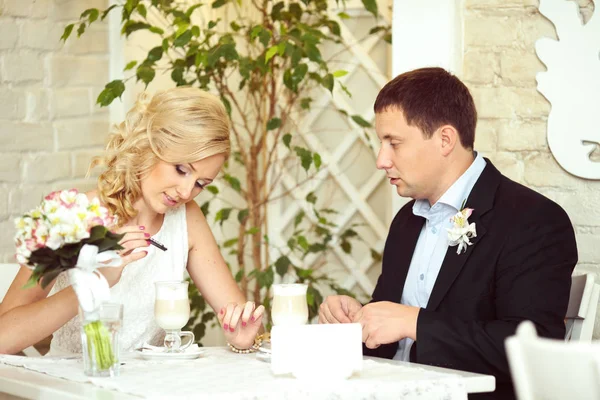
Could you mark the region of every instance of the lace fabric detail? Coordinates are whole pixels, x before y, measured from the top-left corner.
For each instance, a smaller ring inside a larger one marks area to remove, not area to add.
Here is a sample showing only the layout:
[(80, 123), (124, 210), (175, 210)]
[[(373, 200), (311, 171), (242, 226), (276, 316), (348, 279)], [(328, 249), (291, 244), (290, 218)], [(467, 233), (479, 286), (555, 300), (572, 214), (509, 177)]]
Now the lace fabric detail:
[[(143, 249), (148, 251), (147, 256), (126, 266), (123, 271), (120, 281), (111, 288), (111, 301), (123, 304), (124, 308), (123, 323), (120, 336), (120, 348), (125, 351), (130, 351), (146, 343), (154, 345), (161, 345), (164, 337), (164, 331), (154, 322), (154, 305), (155, 295), (154, 282), (166, 280), (183, 280), (189, 251), (187, 232), (186, 207), (183, 205), (175, 209), (169, 210), (165, 215), (162, 227), (157, 234), (151, 237), (166, 246), (168, 251), (163, 251), (153, 246)], [(71, 353), (81, 353), (80, 318), (76, 316), (55, 332), (53, 337), (48, 355), (61, 355)], [(67, 275), (62, 273), (58, 278), (50, 293), (51, 295), (71, 285)]]

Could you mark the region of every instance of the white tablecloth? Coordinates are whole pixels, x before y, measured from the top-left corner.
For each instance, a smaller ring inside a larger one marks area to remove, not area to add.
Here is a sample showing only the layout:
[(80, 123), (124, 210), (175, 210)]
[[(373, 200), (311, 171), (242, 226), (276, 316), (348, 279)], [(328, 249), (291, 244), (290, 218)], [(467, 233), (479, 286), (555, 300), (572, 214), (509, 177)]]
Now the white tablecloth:
[(255, 354), (241, 355), (235, 354), (223, 348), (207, 348), (205, 354), (196, 360), (180, 361), (151, 361), (139, 359), (133, 354), (122, 355), (121, 375), (115, 378), (91, 378), (84, 375), (81, 359), (36, 358), (0, 355), (0, 363), (22, 367), (72, 381), (87, 382), (97, 386), (147, 398), (189, 399), (202, 397), (214, 399), (401, 399), (414, 399), (467, 400), (464, 382), (456, 375), (427, 371), (417, 366), (407, 367), (364, 360), (363, 371), (347, 380), (331, 382), (319, 382), (298, 380), (290, 376), (275, 376), (271, 373), (269, 364), (256, 359)]

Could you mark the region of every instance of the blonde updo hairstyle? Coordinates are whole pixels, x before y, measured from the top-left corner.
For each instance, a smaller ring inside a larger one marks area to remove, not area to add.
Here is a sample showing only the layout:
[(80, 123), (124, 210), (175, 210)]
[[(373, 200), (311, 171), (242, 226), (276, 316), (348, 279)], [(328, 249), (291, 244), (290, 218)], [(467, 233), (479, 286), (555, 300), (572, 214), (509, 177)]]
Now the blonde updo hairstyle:
[(198, 88), (178, 87), (156, 93), (154, 97), (142, 92), (135, 105), (127, 114), (125, 121), (115, 126), (109, 138), (105, 154), (93, 160), (90, 169), (98, 165), (103, 165), (105, 169), (98, 179), (98, 194), (101, 201), (118, 219), (120, 226), (138, 214), (132, 205), (141, 196), (141, 181), (159, 161), (176, 164), (183, 163), (192, 163), (221, 153), (227, 158), (230, 152), (230, 127), (228, 115), (221, 101), (215, 96)]

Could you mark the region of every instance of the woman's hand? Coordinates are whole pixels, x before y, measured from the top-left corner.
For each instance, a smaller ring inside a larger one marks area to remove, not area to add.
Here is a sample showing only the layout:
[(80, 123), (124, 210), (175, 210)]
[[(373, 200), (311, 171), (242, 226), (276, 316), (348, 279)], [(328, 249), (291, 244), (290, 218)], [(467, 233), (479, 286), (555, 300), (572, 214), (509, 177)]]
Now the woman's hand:
[(254, 340), (262, 326), (262, 319), (264, 312), (264, 306), (261, 305), (255, 308), (255, 302), (248, 301), (244, 304), (240, 305), (236, 303), (230, 303), (219, 311), (218, 318), (219, 322), (224, 329), (226, 340), (235, 347), (241, 349), (248, 349), (254, 344)]
[(121, 258), (121, 265), (117, 267), (103, 267), (98, 269), (106, 278), (110, 287), (114, 286), (120, 279), (122, 272), (126, 265), (143, 258), (149, 253), (145, 251), (132, 252), (138, 248), (147, 248), (149, 245), (150, 234), (146, 233), (143, 226), (124, 226), (116, 230), (116, 234), (125, 234), (119, 243), (124, 249), (120, 250), (117, 252)]

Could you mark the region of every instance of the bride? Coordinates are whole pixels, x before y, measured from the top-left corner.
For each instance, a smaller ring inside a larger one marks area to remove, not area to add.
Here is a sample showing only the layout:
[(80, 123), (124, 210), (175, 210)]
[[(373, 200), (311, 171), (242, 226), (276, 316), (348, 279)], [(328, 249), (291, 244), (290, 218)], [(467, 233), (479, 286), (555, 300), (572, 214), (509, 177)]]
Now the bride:
[[(93, 161), (91, 167), (102, 165), (104, 170), (99, 177), (96, 190), (87, 193), (89, 199), (96, 197), (120, 220), (117, 232), (125, 235), (120, 243), (125, 249), (121, 251), (122, 265), (118, 268), (100, 268), (111, 287), (111, 300), (124, 304), (124, 317), (120, 340), (122, 350), (131, 350), (145, 343), (161, 345), (164, 332), (154, 321), (154, 281), (182, 280), (186, 269), (196, 286), (218, 316), (226, 338), (234, 350), (250, 348), (262, 324), (263, 306), (255, 307), (254, 303), (248, 302), (234, 280), (221, 254), (203, 213), (193, 199), (215, 179), (230, 152), (229, 123), (225, 108), (218, 98), (199, 89), (179, 87), (158, 93), (152, 97), (142, 94), (123, 122), (117, 126), (110, 138), (105, 153)], [(0, 354), (16, 353), (53, 333), (50, 354), (81, 352), (80, 326), (77, 299), (64, 273), (44, 289), (39, 286), (23, 289), (32, 272), (29, 268), (22, 266), (0, 306)], [(150, 237), (165, 245), (167, 252), (149, 244)]]

